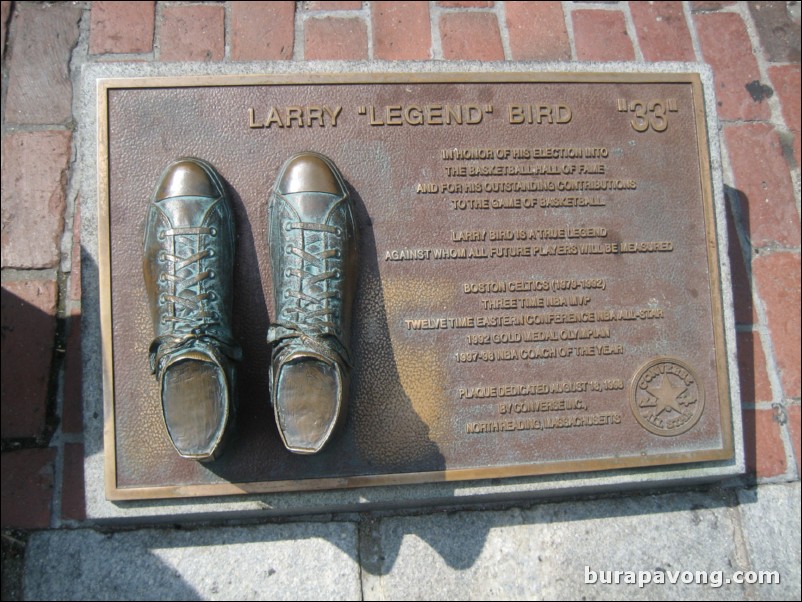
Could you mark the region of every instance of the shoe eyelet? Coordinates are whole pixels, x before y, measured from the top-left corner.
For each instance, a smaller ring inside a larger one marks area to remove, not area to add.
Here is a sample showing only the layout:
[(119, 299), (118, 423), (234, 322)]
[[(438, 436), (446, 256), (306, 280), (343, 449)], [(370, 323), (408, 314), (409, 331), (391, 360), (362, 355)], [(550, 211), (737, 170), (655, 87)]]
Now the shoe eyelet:
[(340, 269), (336, 268), (333, 272), (333, 276), (338, 279), (342, 277), (342, 273)]
[(339, 237), (343, 236), (342, 235), (342, 230), (340, 227), (336, 227), (335, 230), (335, 235)]
[(208, 299), (213, 301), (217, 299), (217, 296), (215, 292), (213, 291), (209, 291), (208, 294)]
[(162, 272), (159, 276), (159, 280), (162, 282), (163, 282), (167, 281), (167, 277), (166, 273)]
[(333, 257), (335, 258), (339, 258), (341, 257), (341, 253), (339, 249), (336, 249), (335, 248)]
[(215, 237), (217, 234), (217, 229), (213, 227), (209, 229), (209, 232), (210, 236)]
[(292, 226), (291, 222), (285, 222), (284, 226), (284, 230), (289, 232), (290, 231), (292, 230)]
[(210, 279), (214, 279), (216, 276), (214, 270), (209, 270), (208, 274), (208, 278)]
[(157, 235), (158, 240), (165, 240), (165, 232), (163, 231), (159, 231)]
[(166, 315), (162, 315), (160, 319), (160, 323), (163, 325), (167, 324), (167, 317)]
[(166, 253), (165, 251), (160, 251), (157, 258), (159, 262), (166, 262), (167, 258)]
[(163, 292), (159, 297), (159, 303), (163, 304), (167, 302), (166, 296)]
[(209, 257), (214, 257), (215, 255), (215, 251), (211, 249), (209, 249), (207, 255)]
[(287, 244), (285, 248), (285, 252), (288, 254), (292, 254), (292, 250), (293, 248), (291, 244)]
[(292, 277), (292, 271), (290, 268), (286, 268), (284, 273), (285, 275), (285, 277)]
[(290, 291), (288, 290), (284, 290), (283, 294), (284, 298), (289, 298), (290, 296)]

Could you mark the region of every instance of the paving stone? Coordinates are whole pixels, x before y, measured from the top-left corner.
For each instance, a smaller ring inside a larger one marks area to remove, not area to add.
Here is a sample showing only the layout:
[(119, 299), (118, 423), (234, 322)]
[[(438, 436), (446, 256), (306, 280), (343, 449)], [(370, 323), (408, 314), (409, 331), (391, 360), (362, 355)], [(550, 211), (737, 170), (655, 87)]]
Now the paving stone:
[(673, 2), (629, 2), (629, 6), (642, 52), (646, 61), (694, 61), (695, 57), (689, 30), (681, 3)]
[(492, 8), (495, 2), (489, 1), (452, 0), (454, 1), (443, 0), (445, 1), (438, 1), (437, 5), (444, 8)]
[(769, 74), (772, 86), (781, 103), (783, 117), (788, 128), (799, 133), (801, 116), (800, 82), (800, 64), (795, 64), (769, 67)]
[(71, 136), (68, 131), (45, 131), (41, 132), (7, 134), (2, 139), (2, 204), (0, 210), (2, 217), (2, 236), (0, 240), (2, 251), (2, 267), (27, 268), (41, 268), (56, 267), (60, 258), (60, 242), (64, 224), (66, 171), (69, 165)]
[(538, 542), (544, 534), (539, 524), (524, 524), (519, 509), (503, 512), (463, 512), (452, 514), (439, 513), (421, 517), (402, 517), (382, 519), (367, 539), (363, 529), (361, 554), (364, 600), (434, 599), (432, 600), (538, 599), (539, 576), (536, 561), (541, 550)]
[(755, 592), (753, 599), (764, 600), (800, 600), (800, 482), (786, 484), (762, 485), (753, 489), (738, 491), (739, 509), (741, 522), (752, 571), (778, 571), (782, 580), (780, 584), (753, 585)]
[(79, 34), (78, 24), (82, 11), (80, 7), (68, 2), (38, 4), (21, 2), (15, 11), (15, 32), (11, 54), (5, 110), (5, 118), (8, 123), (19, 124), (60, 124), (68, 122), (71, 117), (72, 88), (68, 70), (70, 54), (77, 42)]
[(737, 324), (753, 324), (758, 322), (753, 300), (752, 282), (748, 275), (740, 241), (735, 230), (735, 224), (731, 205), (733, 201), (742, 206), (746, 204), (738, 190), (730, 189), (725, 190), (726, 197), (733, 197), (726, 200), (727, 208), (728, 241), (729, 245), (728, 254), (730, 261), (735, 320)]
[(39, 448), (2, 452), (2, 461), (0, 498), (2, 519), (1, 524), (2, 528), (36, 529), (47, 528), (50, 523), (51, 502), (53, 483), (53, 462), (55, 455), (55, 448)]
[[(730, 498), (717, 493), (684, 493), (544, 505), (528, 510), (441, 513), (418, 517), (397, 517), (381, 519), (376, 525), (362, 530), (361, 551), (364, 596), (366, 600), (411, 599), (742, 599), (744, 590), (738, 584), (715, 589), (708, 585), (645, 585), (608, 585), (599, 583), (599, 571), (626, 570), (667, 574), (674, 571), (730, 571), (739, 567), (734, 537), (736, 528), (729, 508)], [(586, 571), (597, 572), (597, 583), (586, 583)]]
[[(731, 495), (714, 491), (709, 493), (690, 492), (575, 503), (556, 504), (534, 509), (526, 515), (527, 520), (542, 524), (544, 535), (540, 543), (542, 554), (531, 562), (542, 576), (540, 599), (567, 599), (712, 600), (740, 600), (744, 598), (744, 586), (733, 584), (717, 588), (707, 584), (687, 584), (682, 582), (689, 572), (705, 571), (715, 579), (716, 571), (721, 571), (722, 580), (734, 570), (745, 568), (739, 564), (739, 552), (735, 544), (736, 524), (730, 509)], [(652, 580), (663, 579), (665, 584), (652, 583), (642, 586), (623, 583), (618, 585), (599, 583), (614, 575), (600, 572), (617, 571), (647, 571)], [(596, 583), (585, 584), (585, 575), (593, 582), (595, 572)], [(674, 584), (668, 581), (673, 577), (677, 578)]]
[(80, 201), (80, 195), (75, 200), (75, 210), (73, 218), (73, 235), (69, 281), (69, 298), (74, 301), (80, 301), (81, 297), (81, 245), (80, 226), (81, 222)]
[(776, 362), (780, 370), (780, 375), (785, 397), (800, 397), (801, 382), (800, 369), (800, 327), (800, 302), (800, 254), (781, 252), (758, 256), (753, 262), (753, 269), (758, 291), (764, 304)]
[(40, 436), (45, 427), (48, 387), (56, 326), (57, 288), (55, 281), (35, 281), (5, 282), (2, 286), (2, 377), (0, 381), (1, 398), (0, 411), (2, 415), (1, 428), (3, 438), (31, 438)]
[(575, 45), (578, 60), (596, 61), (628, 61), (635, 60), (634, 48), (627, 32), (623, 13), (618, 11), (600, 10), (577, 10), (572, 12)]
[(64, 433), (77, 434), (83, 432), (82, 405), (82, 395), (81, 391), (82, 381), (81, 328), (81, 316), (80, 311), (75, 311), (70, 315), (67, 326), (68, 332), (64, 362), (64, 376), (63, 399), (61, 422), (61, 428)]
[(293, 58), (295, 1), (252, 1), (236, 1), (230, 3), (232, 36), (231, 47), (231, 59), (236, 60), (287, 60)]
[(773, 409), (743, 410), (744, 445), (746, 457), (747, 470), (759, 479), (776, 476), (785, 473), (787, 467), (785, 449), (781, 436), (777, 411)]
[(368, 58), (367, 37), (367, 27), (363, 19), (357, 18), (343, 18), (328, 17), (317, 19), (306, 19), (304, 26), (304, 60), (359, 60)]
[(766, 362), (759, 332), (737, 332), (738, 363), (740, 379), (742, 403), (770, 402), (773, 398), (766, 368)]
[(314, 0), (304, 2), (304, 10), (319, 11), (327, 10), (331, 11), (338, 10), (360, 10), (363, 4), (359, 1), (339, 1)]
[(88, 599), (97, 600), (142, 599), (181, 600), (213, 599), (226, 600), (355, 600), (360, 598), (359, 570), (357, 560), (355, 524), (336, 523), (300, 523), (244, 527), (144, 530), (103, 534), (90, 530), (47, 531), (32, 534), (27, 547), (24, 592), (26, 599)]
[(690, 3), (693, 11), (708, 11), (717, 10), (725, 7), (734, 5), (736, 0), (724, 0), (720, 1), (710, 0), (708, 1), (694, 1)]
[(571, 51), (561, 2), (547, 2), (510, 1), (505, 3), (505, 10), (512, 60), (571, 60)]
[(802, 445), (801, 439), (802, 423), (801, 417), (802, 413), (799, 405), (792, 405), (786, 409), (788, 420), (787, 425), (793, 448), (798, 475), (802, 469), (802, 457), (800, 449)]
[(118, 53), (147, 53), (152, 51), (153, 45), (155, 1), (129, 2), (103, 1), (98, 0), (91, 4), (90, 39), (89, 49), (91, 54)]
[(160, 33), (160, 49), (159, 58), (163, 61), (221, 61), (224, 56), (224, 7), (219, 5), (190, 5), (186, 6), (167, 6), (162, 11), (162, 21)]
[(789, 9), (793, 2), (775, 1), (751, 1), (747, 3), (758, 33), (764, 54), (767, 60), (774, 62), (800, 62), (801, 55), (800, 48), (800, 22), (798, 16), (795, 20), (791, 15)]
[(491, 61), (504, 59), (504, 53), (497, 19), (495, 14), (487, 13), (472, 12), (468, 13), (449, 13), (441, 15), (440, 24), (440, 34), (444, 59), (479, 60)]
[(61, 519), (66, 520), (83, 521), (86, 517), (84, 490), (84, 448), (82, 443), (65, 443), (63, 450), (62, 492), (61, 499)]
[(390, 60), (422, 60), (431, 58), (431, 27), (428, 4), (420, 2), (373, 2), (371, 11), (374, 45), (373, 43), (374, 58)]
[(753, 246), (760, 247), (780, 245), (798, 247), (800, 243), (800, 223), (794, 196), (793, 186), (779, 136), (769, 124), (751, 123), (726, 126), (723, 133), (735, 179), (735, 185), (741, 193), (748, 236)]
[[(701, 13), (694, 16), (702, 54), (702, 59), (713, 67), (715, 73), (717, 102), (719, 116), (726, 120), (746, 120), (769, 119), (770, 110), (766, 100), (768, 92), (762, 86), (768, 82), (760, 82), (760, 74), (745, 25), (740, 15), (736, 13)], [(766, 93), (752, 96), (747, 85)]]

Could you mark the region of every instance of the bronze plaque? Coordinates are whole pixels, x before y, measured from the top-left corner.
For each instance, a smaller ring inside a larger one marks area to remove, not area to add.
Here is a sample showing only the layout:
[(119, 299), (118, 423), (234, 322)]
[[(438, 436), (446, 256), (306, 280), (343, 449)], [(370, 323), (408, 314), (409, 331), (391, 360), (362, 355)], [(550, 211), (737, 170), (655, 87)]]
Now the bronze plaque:
[[(104, 350), (107, 496), (114, 500), (300, 490), (606, 470), (722, 460), (734, 455), (715, 220), (702, 92), (698, 76), (670, 74), (441, 74), (233, 76), (100, 80), (99, 87), (100, 276)], [(205, 464), (177, 457), (164, 430), (157, 382), (149, 372), (148, 347), (153, 336), (142, 274), (144, 224), (149, 198), (166, 164), (181, 156), (196, 156), (214, 165), (228, 185), (237, 226), (234, 333), (243, 347), (236, 432), (221, 459)], [(267, 329), (274, 311), (265, 204), (281, 164), (294, 153), (308, 150), (325, 154), (337, 164), (354, 195), (359, 232), (359, 274), (352, 333), (353, 363), (351, 401), (343, 431), (324, 451), (313, 456), (292, 455), (281, 444), (269, 402)]]

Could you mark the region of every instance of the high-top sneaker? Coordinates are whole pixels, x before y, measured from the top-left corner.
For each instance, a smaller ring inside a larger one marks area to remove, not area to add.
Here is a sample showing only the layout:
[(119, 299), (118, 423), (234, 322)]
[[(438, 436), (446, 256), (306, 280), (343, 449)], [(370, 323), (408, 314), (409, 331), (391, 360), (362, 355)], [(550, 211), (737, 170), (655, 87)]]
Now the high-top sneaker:
[(269, 204), (268, 231), (276, 312), (266, 340), (273, 345), (270, 374), (272, 402), (280, 435), (287, 449), (298, 454), (318, 453), (329, 440), (344, 417), (348, 399), (350, 360), (349, 346), (352, 304), (357, 280), (357, 232), (352, 205), (344, 179), (331, 160), (317, 153), (306, 152), (290, 157), (280, 172)]
[(164, 172), (150, 203), (145, 233), (144, 274), (156, 339), (150, 345), (150, 365), (159, 382), (163, 415), (168, 434), (175, 448), (182, 457), (203, 461), (214, 460), (221, 452), (224, 439), (233, 421), (235, 373), (233, 361), (240, 359), (241, 351), (232, 338), (231, 321), (235, 243), (235, 225), (229, 202), (220, 178), (212, 166), (198, 159), (186, 158), (172, 163)]

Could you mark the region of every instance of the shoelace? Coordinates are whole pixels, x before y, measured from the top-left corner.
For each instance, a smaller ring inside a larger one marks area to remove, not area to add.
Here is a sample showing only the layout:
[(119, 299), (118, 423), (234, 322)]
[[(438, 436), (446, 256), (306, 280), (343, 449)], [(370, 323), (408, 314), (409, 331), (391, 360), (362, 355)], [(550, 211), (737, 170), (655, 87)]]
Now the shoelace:
[[(329, 300), (339, 297), (337, 290), (326, 290), (325, 281), (342, 277), (339, 269), (325, 270), (326, 260), (339, 257), (340, 253), (338, 249), (327, 249), (323, 247), (323, 235), (319, 240), (305, 244), (303, 249), (289, 243), (285, 249), (286, 253), (297, 256), (307, 264), (315, 265), (319, 273), (313, 273), (304, 269), (287, 268), (285, 275), (300, 278), (300, 290), (285, 289), (284, 294), (287, 298), (294, 297), (297, 301), (295, 305), (283, 307), (283, 313), (292, 318), (287, 325), (293, 329), (310, 331), (320, 334), (327, 328), (339, 336), (340, 332), (339, 326), (333, 321), (335, 317), (335, 309), (329, 306)], [(287, 231), (298, 230), (333, 234), (338, 237), (342, 236), (341, 228), (318, 223), (302, 222), (289, 222), (284, 225)], [(322, 247), (319, 252), (313, 251), (316, 246)], [(300, 323), (306, 328), (299, 328)]]
[[(159, 260), (172, 264), (171, 269), (162, 271), (160, 277), (162, 281), (169, 281), (173, 283), (173, 293), (163, 293), (159, 302), (172, 304), (172, 312), (162, 314), (162, 321), (166, 323), (171, 322), (175, 324), (174, 330), (181, 333), (199, 335), (203, 334), (208, 327), (218, 323), (220, 318), (217, 312), (209, 309), (206, 300), (215, 301), (216, 295), (213, 291), (201, 292), (199, 285), (203, 280), (216, 278), (212, 269), (201, 269), (204, 258), (215, 256), (213, 249), (200, 249), (200, 236), (206, 234), (216, 237), (216, 229), (204, 227), (166, 229), (159, 234), (161, 239), (172, 238), (174, 254), (163, 251), (159, 252)], [(189, 253), (182, 257), (182, 253)]]

